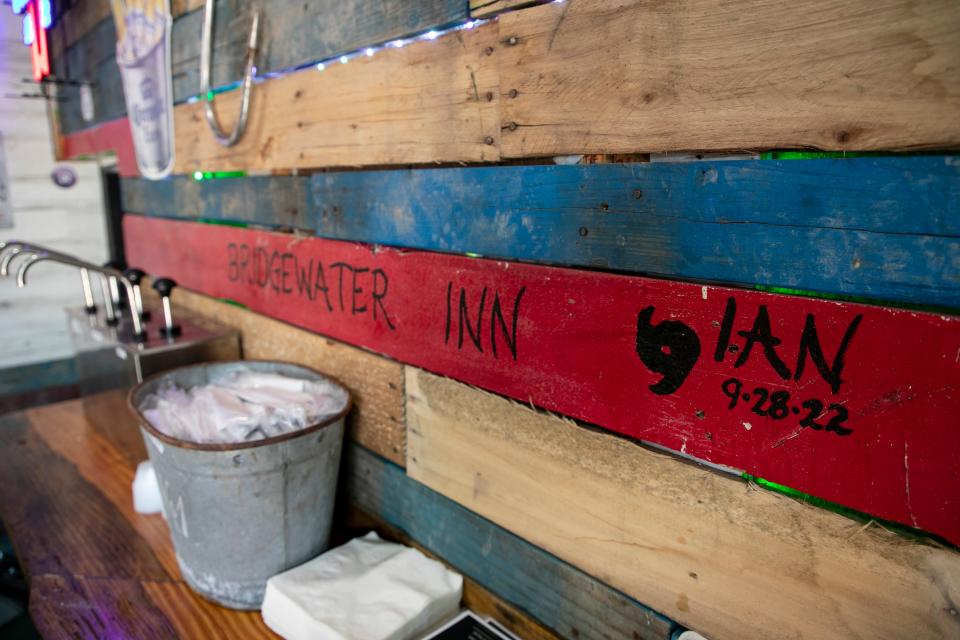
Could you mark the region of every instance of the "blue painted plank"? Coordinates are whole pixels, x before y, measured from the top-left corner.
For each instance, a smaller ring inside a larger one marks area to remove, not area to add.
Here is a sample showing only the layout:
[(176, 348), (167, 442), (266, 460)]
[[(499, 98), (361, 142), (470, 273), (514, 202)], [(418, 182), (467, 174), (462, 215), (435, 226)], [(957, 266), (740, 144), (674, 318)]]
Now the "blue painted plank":
[(944, 307), (960, 307), (960, 156), (923, 156), (785, 161), (719, 161), (562, 166), (545, 165), (320, 173), (309, 178), (267, 177), (196, 182), (184, 177), (158, 183), (126, 179), (123, 184), (123, 207), (129, 212), (179, 218), (212, 218), (311, 229), (322, 237), (542, 263), (597, 268), (744, 285), (763, 285)]
[(63, 387), (77, 384), (78, 381), (74, 358), (67, 358), (23, 365), (0, 369), (0, 396), (10, 396), (33, 392), (56, 387)]
[[(257, 65), (260, 74), (282, 70), (406, 36), (468, 20), (467, 0), (385, 0), (374, 2), (363, 0), (253, 0), (217, 0), (212, 63), (212, 83), (216, 88), (242, 79), (247, 39), (254, 9), (261, 8), (260, 43)], [(102, 21), (67, 49), (65, 67), (54, 61), (55, 68), (67, 70), (65, 79), (94, 82), (95, 119), (93, 123), (83, 122), (80, 116), (79, 96), (76, 88), (64, 87), (60, 108), (61, 128), (64, 133), (72, 133), (123, 115), (126, 111), (115, 58), (116, 32), (112, 17)], [(179, 103), (200, 92), (199, 73), (203, 10), (199, 9), (177, 17), (174, 22), (171, 47), (174, 100)]]
[(342, 496), (362, 510), (396, 528), (501, 598), (527, 613), (562, 636), (589, 639), (633, 638), (647, 640), (667, 640), (674, 626), (671, 621), (623, 594), (409, 478), (401, 468), (376, 456), (358, 445), (346, 442), (341, 480)]

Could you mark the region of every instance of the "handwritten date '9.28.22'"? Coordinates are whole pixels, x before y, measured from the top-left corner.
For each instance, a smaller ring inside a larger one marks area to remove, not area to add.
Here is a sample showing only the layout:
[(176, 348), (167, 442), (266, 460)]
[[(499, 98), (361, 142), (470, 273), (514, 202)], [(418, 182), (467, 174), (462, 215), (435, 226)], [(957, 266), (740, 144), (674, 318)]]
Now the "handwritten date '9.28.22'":
[[(767, 305), (759, 305), (751, 326), (734, 333), (737, 313), (736, 299), (732, 295), (727, 301), (722, 321), (714, 324), (720, 328), (713, 354), (715, 363), (731, 364), (734, 370), (746, 365), (752, 356), (764, 358), (773, 373), (785, 381), (800, 382), (813, 369), (829, 386), (834, 395), (838, 395), (845, 380), (843, 376), (847, 352), (863, 318), (862, 314), (855, 315), (850, 321), (831, 358), (821, 341), (816, 319), (813, 314), (806, 314), (792, 364), (786, 359), (791, 355), (780, 337), (775, 334)], [(668, 319), (655, 323), (653, 319), (656, 310), (655, 306), (647, 306), (638, 313), (635, 351), (647, 369), (660, 375), (660, 379), (649, 385), (650, 391), (658, 395), (671, 395), (678, 392), (701, 358), (702, 348), (700, 336), (692, 327), (678, 320)], [(849, 412), (842, 402), (826, 403), (815, 398), (805, 399), (797, 405), (791, 404), (789, 391), (764, 388), (746, 389), (740, 379), (733, 376), (722, 383), (720, 391), (730, 399), (728, 410), (732, 410), (742, 401), (755, 414), (779, 421), (792, 414), (798, 416), (800, 426), (841, 436), (850, 435), (853, 430), (845, 425)], [(743, 337), (743, 344), (734, 343), (734, 335)], [(732, 364), (728, 357), (734, 353)]]
[[(784, 390), (772, 391), (759, 386), (750, 392), (743, 392), (743, 384), (738, 378), (729, 378), (721, 384), (722, 393), (731, 399), (727, 409), (734, 409), (742, 398), (743, 402), (755, 401), (749, 410), (758, 415), (768, 417), (775, 420), (781, 420), (792, 414), (797, 415), (801, 413), (801, 408), (790, 405), (790, 393)], [(806, 399), (800, 405), (807, 412), (799, 421), (799, 426), (836, 433), (841, 436), (851, 435), (852, 429), (843, 426), (848, 416), (848, 410), (840, 403), (830, 403), (827, 410), (835, 412), (825, 425), (816, 421), (824, 412), (824, 403), (816, 399)]]

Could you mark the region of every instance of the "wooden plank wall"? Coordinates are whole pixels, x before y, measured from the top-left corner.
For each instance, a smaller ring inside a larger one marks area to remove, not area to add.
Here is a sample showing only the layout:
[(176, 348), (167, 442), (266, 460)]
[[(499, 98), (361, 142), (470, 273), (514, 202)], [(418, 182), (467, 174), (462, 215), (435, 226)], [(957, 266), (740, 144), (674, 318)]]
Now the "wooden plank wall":
[[(323, 0), (306, 3), (296, 0), (240, 2), (236, 0), (217, 0), (211, 80), (214, 86), (224, 86), (242, 77), (249, 26), (254, 10), (261, 10), (261, 47), (257, 63), (260, 74), (271, 73), (366, 46), (464, 20), (468, 17), (464, 4), (456, 0), (392, 0), (385, 2), (360, 3)], [(126, 114), (123, 94), (115, 58), (116, 32), (107, 0), (92, 0), (78, 5), (60, 19), (51, 37), (62, 55), (55, 57), (54, 73), (60, 78), (95, 83), (95, 123), (102, 123)], [(197, 0), (171, 2), (171, 10), (175, 18), (171, 46), (174, 98), (178, 103), (200, 93), (199, 66), (203, 18), (202, 3)], [(62, 87), (60, 98), (61, 129), (67, 134), (89, 127), (80, 117), (79, 94), (76, 87)]]
[[(504, 96), (501, 113), (505, 128), (501, 153), (506, 157), (585, 153), (767, 148), (870, 149), (944, 148), (960, 144), (960, 136), (953, 122), (960, 100), (957, 29), (960, 5), (952, 0), (873, 0), (869, 2), (763, 1), (744, 5), (700, 0), (671, 5), (613, 0), (572, 0), (504, 14), (500, 19), (500, 40), (514, 45), (501, 48), (501, 86)], [(944, 118), (920, 132), (925, 113)], [(627, 46), (597, 46), (600, 42), (631, 43)]]
[[(124, 221), (125, 246), (141, 267), (209, 295), (232, 299), (288, 322), (505, 395), (718, 464), (723, 464), (879, 517), (926, 529), (960, 544), (957, 497), (960, 493), (960, 434), (951, 428), (960, 408), (959, 320), (954, 317), (660, 280), (412, 251), (402, 252), (358, 244), (215, 225), (201, 225), (128, 215)], [(910, 456), (924, 463), (909, 469)]]
[(213, 219), (309, 230), (322, 237), (437, 251), (751, 285), (762, 285), (960, 308), (960, 197), (960, 159), (953, 155), (789, 161), (764, 160), (644, 163), (567, 166), (548, 165), (339, 172), (302, 176), (197, 181), (184, 176), (165, 181), (125, 180), (122, 192), (124, 211), (168, 218)]
[(766, 492), (749, 489), (740, 481), (681, 464), (628, 442), (580, 428), (570, 422), (408, 367), (407, 371), (408, 475), (596, 576), (710, 638), (831, 637), (835, 634), (879, 638), (947, 638), (959, 630), (950, 593), (960, 586), (960, 557), (932, 547), (903, 545), (884, 531), (863, 531), (848, 520)]
[[(672, 624), (635, 601), (652, 605), (655, 610), (712, 638), (769, 638), (771, 628), (785, 637), (828, 637), (839, 632), (874, 638), (945, 638), (956, 632), (955, 595), (960, 587), (960, 554), (937, 546), (904, 540), (896, 534), (800, 503), (706, 468), (686, 464), (636, 444), (409, 366), (405, 370), (405, 414), (408, 450), (399, 467), (360, 447), (347, 448), (346, 491), (350, 502), (403, 533), (564, 638), (630, 637), (667, 639)], [(174, 291), (176, 309), (203, 313), (229, 323), (239, 317), (246, 355), (283, 357), (333, 371), (353, 368), (356, 349), (343, 345), (317, 353), (308, 333), (291, 327), (279, 330), (276, 320), (181, 289)], [(372, 451), (389, 452), (390, 435), (365, 441)], [(365, 353), (367, 369), (379, 360), (386, 371), (401, 365)], [(371, 397), (353, 388), (364, 408)]]
[[(254, 92), (250, 129), (241, 145), (228, 151), (214, 144), (195, 103), (176, 108), (178, 172), (236, 170), (286, 170), (316, 167), (443, 162), (489, 162), (504, 158), (553, 156), (559, 154), (765, 148), (813, 148), (833, 150), (956, 148), (960, 142), (954, 123), (960, 113), (960, 70), (951, 62), (960, 56), (960, 42), (952, 36), (960, 26), (960, 8), (951, 0), (897, 0), (845, 2), (767, 0), (745, 16), (735, 4), (716, 12), (710, 2), (662, 6), (638, 1), (572, 0), (507, 12), (474, 30), (457, 31), (398, 50), (388, 48), (343, 70), (337, 62), (320, 73), (313, 67), (259, 84)], [(376, 45), (394, 33), (457, 17), (445, 4), (416, 23), (394, 19), (403, 9), (355, 22), (357, 31), (344, 30), (334, 46), (318, 33), (297, 60), (305, 63), (361, 41)], [(73, 133), (75, 102), (67, 88), (61, 111), (64, 130)], [(102, 77), (105, 100), (117, 101), (116, 82)], [(217, 97), (224, 110), (235, 106), (238, 97), (234, 91)], [(644, 47), (597, 47), (604, 41), (642, 42)], [(279, 31), (272, 35), (280, 48), (299, 39)], [(195, 33), (173, 49), (187, 53), (196, 44)], [(239, 62), (240, 51), (224, 53), (226, 68)], [(238, 16), (230, 22), (232, 34), (247, 22)], [(71, 68), (56, 67), (58, 73), (80, 81)], [(826, 47), (831, 51), (830, 65), (817, 62)], [(277, 131), (281, 113), (293, 128)], [(304, 20), (288, 26), (299, 34)], [(80, 76), (96, 75), (87, 64)], [(195, 11), (177, 21), (194, 20)], [(107, 43), (90, 49), (108, 50)]]
[[(960, 634), (960, 553), (927, 535), (960, 541), (956, 431), (960, 290), (960, 161), (947, 151), (960, 147), (960, 6), (950, 0), (762, 0), (749, 6), (708, 2), (652, 3), (635, 0), (358, 2), (284, 2), (268, 6), (260, 71), (276, 71), (405, 36), (459, 24), (458, 29), (340, 62), (265, 78), (255, 86), (248, 134), (228, 150), (213, 143), (197, 103), (176, 106), (178, 174), (236, 171), (262, 174), (230, 180), (123, 181), (127, 232), (128, 260), (182, 281), (174, 303), (241, 329), (246, 356), (300, 361), (339, 376), (358, 399), (345, 468), (346, 501), (364, 517), (445, 560), (505, 604), (483, 605), (530, 637), (667, 639), (688, 626), (715, 640), (778, 637), (944, 638)], [(100, 94), (95, 123), (80, 123), (69, 89), (59, 115), (66, 156), (118, 149), (122, 174), (136, 175), (121, 96)], [(96, 91), (110, 88), (111, 26), (93, 4), (58, 35), (58, 73), (103, 76)], [(764, 150), (776, 148), (852, 151), (933, 150), (930, 155), (842, 159), (642, 162), (651, 153)], [(216, 83), (235, 81), (252, 3), (218, 0)], [(181, 102), (196, 90), (200, 4), (175, 1), (175, 81)], [(619, 433), (771, 479), (868, 513), (852, 519), (763, 489), (727, 468), (709, 468), (622, 437)], [(872, 306), (753, 291), (772, 287), (870, 299)], [(800, 425), (804, 398), (850, 416), (830, 429), (826, 415)], [(232, 113), (239, 95), (231, 90), (216, 97), (218, 111)], [(314, 288), (308, 296), (298, 264), (311, 264)], [(198, 224), (212, 221), (267, 227), (270, 231)], [(875, 523), (870, 516), (900, 521), (897, 533)], [(329, 269), (319, 289), (314, 270), (320, 261)], [(249, 305), (227, 305), (201, 293)]]

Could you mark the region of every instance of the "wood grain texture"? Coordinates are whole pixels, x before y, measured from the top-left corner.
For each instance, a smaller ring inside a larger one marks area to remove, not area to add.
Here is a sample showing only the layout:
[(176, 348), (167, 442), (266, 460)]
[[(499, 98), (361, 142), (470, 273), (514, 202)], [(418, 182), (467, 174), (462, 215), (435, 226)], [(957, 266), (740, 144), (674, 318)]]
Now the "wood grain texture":
[(131, 483), (137, 462), (146, 457), (138, 433), (126, 433), (127, 423), (95, 426), (85, 420), (80, 401), (73, 401), (0, 417), (0, 513), (31, 583), (30, 613), (45, 638), (195, 638), (275, 638), (256, 612), (237, 612), (212, 605), (190, 591), (180, 577), (166, 525), (160, 515), (141, 516), (132, 509)]
[(308, 229), (312, 227), (315, 218), (310, 200), (310, 178), (306, 176), (256, 176), (198, 181), (191, 176), (173, 176), (166, 180), (154, 181), (137, 178), (123, 178), (120, 184), (121, 207), (124, 212), (168, 218), (218, 220), (249, 223), (271, 227)]
[(161, 217), (237, 221), (276, 227), (306, 228), (323, 237), (429, 250), (553, 264), (609, 269), (748, 285), (765, 285), (960, 308), (960, 240), (960, 159), (954, 156), (642, 163), (583, 166), (546, 165), (334, 172), (298, 177), (283, 176), (199, 181), (180, 176), (166, 181), (126, 180), (120, 185), (124, 211)]
[(73, 84), (65, 84), (57, 86), (59, 124), (63, 133), (74, 133), (125, 116), (126, 108), (121, 77), (115, 57), (116, 49), (116, 28), (112, 17), (108, 17), (98, 23), (78, 42), (67, 48), (53, 66), (58, 78), (77, 82), (90, 83), (93, 100), (93, 122), (83, 120), (80, 105), (80, 86)]
[[(447, 161), (490, 161), (498, 159), (497, 71), (496, 67), (497, 27), (495, 23), (397, 49), (386, 49), (372, 58), (359, 58), (345, 65), (335, 64), (320, 72), (309, 69), (260, 84), (253, 89), (246, 135), (236, 146), (228, 149), (219, 145), (210, 134), (200, 103), (182, 105), (175, 108), (176, 158), (175, 172), (289, 169), (322, 166), (346, 166)], [(239, 91), (217, 95), (217, 109), (224, 114), (236, 113)]]
[(904, 541), (882, 530), (864, 528), (842, 517), (745, 485), (742, 481), (657, 454), (616, 437), (592, 431), (455, 382), (408, 368), (408, 472), (411, 477), (715, 640), (780, 637), (931, 638), (956, 637), (960, 627), (955, 611), (960, 592), (960, 556), (954, 552)]
[[(261, 75), (287, 70), (369, 46), (447, 26), (467, 19), (467, 6), (459, 0), (385, 0), (377, 2), (330, 0), (282, 0), (264, 1), (218, 0), (216, 4), (211, 69), (211, 86), (220, 87), (242, 80), (249, 29), (254, 11), (261, 10), (260, 43), (256, 66)], [(106, 0), (99, 0), (97, 4), (107, 7), (102, 20), (94, 24), (83, 23), (84, 35), (70, 41), (59, 53), (66, 61), (56, 69), (60, 78), (94, 82), (95, 122), (100, 122), (124, 114), (126, 110), (115, 55), (116, 33)], [(202, 2), (191, 0), (171, 3), (172, 14), (176, 17), (172, 28), (171, 59), (174, 99), (177, 104), (200, 93), (199, 75), (203, 20)], [(60, 116), (64, 132), (76, 132), (90, 125), (81, 119), (78, 88), (64, 85), (60, 93)], [(87, 52), (106, 52), (107, 57), (91, 56)], [(71, 11), (63, 20), (72, 26)], [(60, 48), (62, 38), (56, 38)]]
[[(471, 578), (463, 576), (463, 584), (462, 607), (473, 611), (483, 616), (490, 617), (524, 640), (560, 640), (560, 637), (536, 621), (524, 612), (500, 598)], [(429, 557), (442, 562), (456, 572), (455, 567), (398, 529), (367, 513), (358, 508), (352, 503), (345, 505), (341, 502), (338, 525), (353, 535), (359, 536), (370, 530), (375, 530), (381, 538), (414, 547)]]
[[(343, 496), (356, 507), (394, 528), (497, 596), (563, 637), (584, 640), (605, 640), (625, 638), (637, 640), (667, 640), (673, 625), (669, 620), (612, 588), (411, 479), (398, 467), (386, 462), (358, 446), (345, 447), (340, 485)], [(510, 624), (509, 612), (496, 616)]]
[[(355, 405), (346, 423), (348, 436), (369, 449), (401, 466), (405, 465), (404, 395), (402, 365), (370, 353), (292, 326), (263, 315), (179, 287), (173, 294), (173, 304), (179, 309), (213, 319), (240, 332), (244, 358), (287, 361), (314, 368), (337, 379), (349, 389)], [(155, 297), (153, 290), (149, 289), (148, 301)]]
[(960, 321), (959, 317), (649, 278), (389, 248), (271, 232), (126, 215), (123, 226), (128, 259), (208, 295), (232, 299), (278, 319), (501, 394), (714, 463), (726, 465), (848, 507), (934, 533), (960, 543), (960, 431), (954, 428), (960, 408)]
[(470, 0), (469, 4), (471, 17), (476, 18), (488, 18), (499, 14), (506, 11), (527, 7), (550, 0)]
[(503, 48), (500, 58), (503, 134), (501, 151), (503, 158), (574, 153), (600, 153), (767, 148), (811, 148), (835, 150), (954, 148), (960, 145), (960, 43), (960, 5), (952, 0), (768, 0), (752, 3), (747, 12), (741, 3), (698, 0), (682, 3), (654, 3), (637, 0), (567, 0), (501, 15), (501, 41), (517, 43)]

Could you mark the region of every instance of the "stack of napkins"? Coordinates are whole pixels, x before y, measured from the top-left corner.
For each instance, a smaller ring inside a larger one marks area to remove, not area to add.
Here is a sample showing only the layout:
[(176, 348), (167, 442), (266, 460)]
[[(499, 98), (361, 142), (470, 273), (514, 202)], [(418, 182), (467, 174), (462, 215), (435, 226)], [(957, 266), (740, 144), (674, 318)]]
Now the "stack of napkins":
[(421, 637), (425, 632), (458, 612), (462, 591), (462, 577), (415, 549), (381, 540), (376, 533), (371, 532), (293, 569), (273, 577), (268, 581), (261, 613), (267, 626), (287, 640), (407, 640)]

